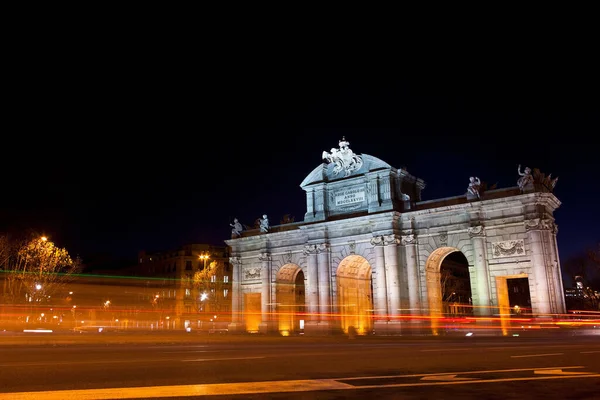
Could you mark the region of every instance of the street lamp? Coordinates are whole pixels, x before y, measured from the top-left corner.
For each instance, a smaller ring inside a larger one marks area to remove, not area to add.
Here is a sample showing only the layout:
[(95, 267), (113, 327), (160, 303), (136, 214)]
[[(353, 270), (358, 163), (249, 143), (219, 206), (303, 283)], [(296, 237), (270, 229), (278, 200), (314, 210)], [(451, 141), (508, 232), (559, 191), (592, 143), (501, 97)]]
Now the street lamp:
[(207, 268), (206, 267), (206, 262), (210, 257), (210, 253), (206, 252), (208, 253), (202, 253), (199, 255), (199, 259), (202, 260), (203, 260), (203, 269)]

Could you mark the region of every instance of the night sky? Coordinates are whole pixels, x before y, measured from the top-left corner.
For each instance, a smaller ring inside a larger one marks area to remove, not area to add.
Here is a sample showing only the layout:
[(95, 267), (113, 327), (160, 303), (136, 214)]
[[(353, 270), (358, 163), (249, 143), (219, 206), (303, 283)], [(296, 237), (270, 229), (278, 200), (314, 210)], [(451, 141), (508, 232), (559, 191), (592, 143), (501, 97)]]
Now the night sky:
[(485, 71), (440, 72), (433, 70), (410, 71), (330, 67), (286, 67), (285, 63), (244, 68), (216, 65), (200, 70), (197, 66), (138, 62), (122, 63), (98, 59), (92, 64), (58, 67), (29, 79), (9, 107), (18, 123), (11, 126), (13, 141), (3, 152), (5, 182), (1, 201), (0, 230), (15, 231), (30, 229), (49, 235), (56, 244), (89, 262), (100, 257), (135, 259), (139, 250), (171, 249), (187, 243), (221, 244), (229, 238), (233, 216), (248, 226), (264, 213), (275, 226), (285, 213), (302, 222), (306, 211), (305, 196), (299, 184), (321, 161), (321, 152), (331, 150), (344, 135), (354, 153), (374, 155), (396, 168), (404, 167), (427, 183), (422, 200), (465, 194), (470, 175), (499, 188), (516, 186), (518, 163), (559, 177), (555, 192), (562, 204), (555, 214), (559, 229), (558, 243), (562, 261), (595, 245), (600, 238), (600, 164), (597, 137), (600, 132), (598, 76), (570, 70), (512, 69), (501, 73)]

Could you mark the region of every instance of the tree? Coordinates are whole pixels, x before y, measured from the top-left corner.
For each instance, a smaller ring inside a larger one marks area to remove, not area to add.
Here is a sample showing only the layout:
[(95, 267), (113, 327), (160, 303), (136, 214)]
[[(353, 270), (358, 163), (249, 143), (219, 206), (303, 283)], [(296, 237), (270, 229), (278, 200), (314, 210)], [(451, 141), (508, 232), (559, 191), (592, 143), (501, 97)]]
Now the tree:
[(3, 270), (4, 302), (12, 304), (26, 303), (31, 304), (39, 304), (46, 301), (61, 290), (64, 285), (72, 280), (75, 274), (81, 270), (81, 261), (78, 257), (73, 261), (66, 249), (57, 247), (44, 236), (30, 236), (21, 240), (14, 240), (4, 235), (0, 240), (0, 265)]
[(224, 276), (224, 263), (220, 261), (212, 261), (207, 267), (196, 271), (192, 279), (192, 284), (195, 291), (194, 296), (197, 312), (205, 312), (217, 313), (221, 311), (221, 307), (224, 301), (223, 292), (225, 285), (223, 278)]

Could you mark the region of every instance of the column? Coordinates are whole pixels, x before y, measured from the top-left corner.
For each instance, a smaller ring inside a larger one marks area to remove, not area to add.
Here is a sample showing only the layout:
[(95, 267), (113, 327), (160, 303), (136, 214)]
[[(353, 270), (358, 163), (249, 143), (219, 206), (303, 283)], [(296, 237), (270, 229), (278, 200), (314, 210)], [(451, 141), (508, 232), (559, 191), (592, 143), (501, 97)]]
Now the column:
[(408, 292), (410, 312), (411, 314), (416, 315), (420, 314), (419, 288), (418, 273), (418, 265), (416, 255), (416, 240), (413, 234), (409, 234), (401, 237), (401, 244), (405, 246), (405, 250), (407, 267)]
[(318, 258), (318, 294), (319, 302), (320, 320), (324, 322), (329, 322), (329, 317), (332, 312), (330, 300), (331, 286), (331, 277), (329, 257), (329, 245), (325, 243), (317, 244)]
[(388, 311), (391, 316), (397, 316), (400, 312), (400, 285), (398, 261), (398, 249), (399, 239), (394, 235), (386, 235), (384, 238), (384, 259), (387, 288)]
[(318, 281), (318, 276), (317, 245), (306, 245), (304, 251), (308, 258), (307, 263), (307, 287), (305, 290), (307, 296), (308, 310), (308, 320), (314, 322), (318, 321), (319, 304)]
[(241, 259), (238, 257), (230, 257), (230, 263), (232, 266), (232, 290), (231, 297), (232, 295), (231, 316), (231, 323), (228, 327), (230, 331), (235, 331), (241, 328), (243, 322), (241, 318), (241, 289), (242, 271)]
[(490, 295), (489, 274), (487, 260), (487, 255), (485, 241), (485, 232), (482, 225), (468, 227), (468, 233), (470, 237), (474, 252), (474, 262), (477, 296), (478, 294), (478, 303), (472, 302), (475, 307), (475, 315), (482, 316), (493, 314), (490, 305)]
[(381, 321), (388, 321), (387, 292), (387, 288), (383, 244), (383, 236), (376, 236), (371, 239), (371, 243), (374, 247), (375, 257), (375, 274), (374, 297), (375, 319)]
[(549, 289), (546, 272), (545, 259), (543, 249), (541, 225), (540, 221), (537, 217), (536, 219), (526, 220), (525, 225), (528, 234), (531, 256), (531, 261), (534, 278), (534, 283), (536, 302), (536, 308), (533, 312), (539, 314), (551, 314), (549, 298)]
[(261, 262), (261, 279), (262, 283), (261, 288), (261, 320), (263, 325), (268, 326), (271, 316), (272, 303), (271, 298), (271, 257), (269, 253), (264, 252), (259, 255), (259, 259)]
[(555, 264), (556, 268), (555, 269), (557, 277), (557, 295), (559, 295), (559, 301), (557, 305), (556, 313), (566, 313), (566, 308), (563, 282), (562, 277), (557, 241), (558, 226), (553, 222), (551, 231), (552, 233), (552, 256), (555, 257), (556, 262)]

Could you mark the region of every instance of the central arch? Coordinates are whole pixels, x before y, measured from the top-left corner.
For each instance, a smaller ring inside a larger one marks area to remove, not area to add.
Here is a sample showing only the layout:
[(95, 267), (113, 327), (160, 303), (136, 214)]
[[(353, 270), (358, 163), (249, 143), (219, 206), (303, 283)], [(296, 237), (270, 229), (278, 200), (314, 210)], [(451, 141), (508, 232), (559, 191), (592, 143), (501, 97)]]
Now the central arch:
[(276, 309), (278, 321), (278, 330), (282, 336), (289, 336), (291, 333), (303, 331), (303, 322), (302, 315), (304, 314), (305, 300), (304, 273), (298, 265), (292, 264), (285, 264), (278, 272), (276, 278)]
[(372, 332), (373, 328), (372, 314), (373, 310), (372, 289), (372, 269), (368, 261), (360, 255), (350, 255), (340, 262), (336, 275), (337, 279), (338, 306), (340, 317), (341, 328), (345, 334), (353, 330), (360, 335), (364, 335)]
[[(468, 275), (468, 262), (460, 250), (453, 247), (440, 247), (432, 252), (427, 259), (425, 269), (426, 274), (427, 298), (432, 334), (439, 335), (439, 322), (444, 313), (444, 302), (450, 300), (454, 303), (458, 300), (458, 303), (465, 303), (470, 304), (471, 300), (471, 296), (470, 281), (466, 286), (463, 297), (468, 297), (468, 299), (456, 299), (447, 296), (444, 298), (444, 291), (442, 287), (443, 276), (442, 275), (442, 265), (447, 256), (454, 253), (460, 253), (465, 261), (465, 267)], [(470, 308), (466, 308), (470, 312)]]

